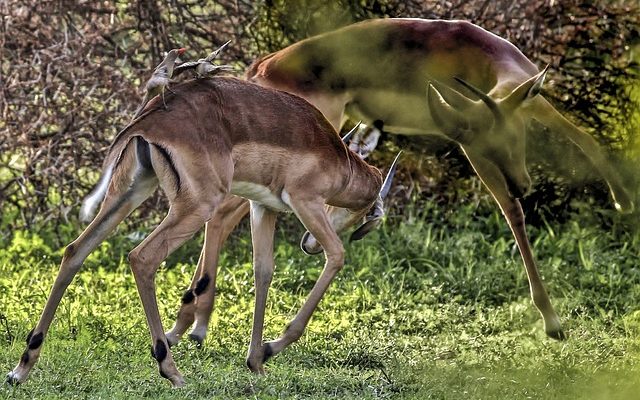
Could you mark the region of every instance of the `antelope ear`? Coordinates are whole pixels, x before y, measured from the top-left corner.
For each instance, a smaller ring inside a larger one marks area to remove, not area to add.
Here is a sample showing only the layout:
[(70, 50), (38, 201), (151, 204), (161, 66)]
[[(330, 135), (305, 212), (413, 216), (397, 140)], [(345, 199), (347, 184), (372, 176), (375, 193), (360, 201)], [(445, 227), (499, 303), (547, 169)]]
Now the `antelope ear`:
[(540, 93), (543, 84), (550, 65), (547, 65), (543, 70), (518, 86), (508, 95), (500, 101), (501, 108), (502, 108), (506, 111), (512, 111), (519, 107), (523, 102), (534, 97)]
[(364, 223), (353, 232), (350, 237), (349, 241), (356, 241), (361, 239), (380, 225), (382, 219), (382, 215), (375, 217), (367, 217)]
[(351, 235), (349, 241), (356, 241), (361, 239), (376, 228), (381, 222), (384, 215), (384, 205), (382, 197), (379, 195), (376, 200), (374, 204), (366, 216), (362, 225), (357, 228)]
[(429, 110), (431, 117), (438, 128), (446, 135), (450, 138), (460, 143), (468, 142), (468, 134), (471, 132), (469, 120), (459, 111), (454, 108), (447, 102), (430, 81), (427, 88), (427, 101)]

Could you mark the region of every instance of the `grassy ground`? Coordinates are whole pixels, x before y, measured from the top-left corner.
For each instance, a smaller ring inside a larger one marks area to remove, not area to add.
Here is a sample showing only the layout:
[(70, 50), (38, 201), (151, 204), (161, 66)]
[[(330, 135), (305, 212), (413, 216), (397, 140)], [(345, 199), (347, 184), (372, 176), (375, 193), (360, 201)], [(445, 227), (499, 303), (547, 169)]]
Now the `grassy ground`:
[[(555, 306), (563, 318), (570, 339), (561, 343), (545, 338), (540, 318), (530, 302), (523, 267), (505, 224), (496, 212), (480, 218), (471, 205), (457, 210), (430, 209), (419, 212), (406, 211), (401, 221), (391, 218), (381, 230), (365, 240), (347, 246), (347, 264), (325, 297), (302, 340), (269, 362), (267, 377), (255, 377), (243, 366), (251, 327), (253, 297), (250, 240), (246, 231), (235, 236), (222, 257), (218, 300), (209, 335), (201, 349), (186, 340), (173, 348), (174, 356), (189, 385), (178, 391), (158, 376), (155, 361), (150, 357), (148, 330), (132, 277), (126, 262), (127, 251), (134, 246), (123, 231), (96, 250), (70, 288), (59, 309), (39, 362), (27, 383), (16, 388), (0, 385), (0, 398), (274, 398), (557, 399), (640, 399), (640, 331), (638, 235), (625, 232), (621, 221), (600, 229), (577, 218), (561, 227), (551, 223), (545, 229), (532, 229), (533, 245)], [(0, 247), (0, 369), (11, 370), (24, 350), (24, 337), (34, 325), (56, 274), (61, 252), (49, 244), (57, 241), (52, 230), (37, 234), (16, 233), (12, 242)], [(296, 246), (299, 235), (277, 233), (276, 272), (268, 303), (266, 337), (275, 338), (294, 314), (320, 273), (322, 257), (305, 257)], [(181, 293), (188, 284), (199, 246), (195, 240), (168, 260), (157, 276), (159, 303), (165, 326), (172, 324)], [(79, 228), (57, 227), (57, 239), (65, 241)]]

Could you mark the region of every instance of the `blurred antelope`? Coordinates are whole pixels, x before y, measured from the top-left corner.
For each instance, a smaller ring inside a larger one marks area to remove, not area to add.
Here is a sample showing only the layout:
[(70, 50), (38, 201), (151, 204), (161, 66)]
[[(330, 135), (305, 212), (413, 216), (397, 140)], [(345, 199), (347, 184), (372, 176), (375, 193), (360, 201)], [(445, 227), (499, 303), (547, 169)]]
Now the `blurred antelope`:
[[(160, 375), (170, 380), (173, 386), (182, 386), (184, 381), (173, 360), (163, 329), (156, 301), (154, 278), (159, 264), (215, 215), (226, 196), (233, 194), (248, 199), (251, 205), (251, 225), (255, 274), (255, 311), (247, 364), (254, 372), (263, 372), (263, 363), (300, 337), (328, 286), (344, 262), (344, 250), (338, 234), (364, 218), (364, 224), (352, 234), (358, 239), (376, 226), (383, 213), (380, 195), (383, 181), (380, 173), (346, 148), (330, 124), (318, 110), (299, 97), (235, 79), (217, 78), (191, 81), (177, 86), (168, 100), (172, 101), (170, 109), (164, 111), (160, 97), (154, 98), (141, 116), (116, 136), (106, 157), (104, 173), (95, 191), (87, 200), (86, 210), (104, 197), (100, 211), (81, 235), (66, 248), (58, 275), (39, 321), (27, 338), (27, 347), (18, 364), (6, 379), (11, 383), (24, 382), (39, 356), (42, 344), (63, 294), (85, 259), (130, 212), (137, 208), (159, 185), (169, 198), (170, 206), (167, 216), (157, 228), (128, 255), (151, 334), (153, 356), (158, 362)], [(326, 260), (324, 269), (305, 303), (279, 339), (264, 343), (262, 336), (266, 298), (274, 267), (273, 240), (277, 211), (289, 211), (295, 214), (317, 241), (304, 247), (309, 253), (324, 249)], [(182, 298), (185, 304), (194, 303), (195, 297), (212, 286), (211, 281), (216, 272), (201, 268), (196, 287)], [(211, 239), (210, 233), (222, 228), (210, 225), (205, 244)], [(205, 252), (203, 264), (213, 265)]]
[[(557, 339), (565, 339), (560, 320), (552, 306), (541, 279), (527, 238), (522, 210), (518, 200), (530, 190), (531, 182), (525, 163), (526, 121), (534, 119), (546, 126), (553, 135), (563, 135), (578, 146), (610, 188), (616, 209), (627, 212), (633, 210), (633, 203), (617, 172), (608, 162), (594, 139), (565, 118), (539, 94), (545, 77), (546, 69), (541, 72), (511, 43), (469, 22), (413, 19), (385, 19), (366, 21), (305, 40), (257, 60), (248, 70), (247, 78), (254, 82), (298, 94), (318, 107), (335, 127), (339, 127), (345, 110), (366, 121), (381, 120), (388, 131), (409, 134), (439, 134), (458, 143), (478, 175), (500, 206), (514, 235), (527, 271), (533, 301), (543, 317), (546, 334)], [(429, 80), (426, 106), (424, 101), (425, 85)]]
[[(524, 215), (518, 199), (529, 191), (531, 182), (525, 163), (526, 122), (533, 118), (549, 128), (550, 134), (566, 136), (584, 153), (600, 176), (607, 181), (617, 210), (632, 211), (633, 204), (616, 170), (611, 167), (594, 139), (565, 118), (539, 94), (547, 70), (541, 71), (508, 41), (468, 22), (413, 19), (382, 19), (365, 21), (304, 40), (257, 60), (247, 69), (246, 78), (253, 82), (299, 95), (318, 107), (336, 129), (340, 128), (345, 113), (360, 120), (382, 122), (388, 132), (421, 135), (432, 134), (441, 136), (457, 143), (501, 209), (514, 235), (527, 272), (533, 302), (542, 315), (546, 335), (556, 339), (565, 339), (565, 334), (540, 277), (526, 233)], [(228, 234), (249, 209), (244, 200), (235, 198), (227, 201), (208, 226), (222, 226), (215, 232), (207, 232), (207, 260), (214, 260)], [(175, 326), (166, 336), (175, 343), (195, 320), (190, 337), (200, 342), (204, 339), (213, 303), (211, 292), (203, 295), (203, 301), (182, 308)], [(197, 269), (202, 268), (203, 257)]]

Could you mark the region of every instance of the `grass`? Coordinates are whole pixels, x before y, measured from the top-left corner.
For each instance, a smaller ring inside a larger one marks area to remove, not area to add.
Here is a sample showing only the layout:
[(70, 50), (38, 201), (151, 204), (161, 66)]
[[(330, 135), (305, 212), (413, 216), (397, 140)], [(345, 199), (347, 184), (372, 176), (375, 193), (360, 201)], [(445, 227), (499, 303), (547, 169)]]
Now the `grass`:
[[(0, 398), (267, 398), (546, 399), (640, 399), (640, 308), (637, 301), (640, 293), (639, 237), (618, 220), (604, 229), (578, 216), (564, 225), (530, 229), (535, 252), (548, 289), (570, 337), (566, 342), (556, 342), (544, 337), (541, 320), (530, 302), (524, 269), (505, 223), (497, 212), (483, 212), (470, 205), (449, 211), (427, 206), (423, 211), (405, 210), (403, 219), (390, 217), (382, 229), (361, 242), (347, 244), (347, 264), (326, 295), (302, 339), (269, 362), (267, 377), (255, 377), (243, 366), (250, 334), (253, 299), (250, 239), (246, 229), (236, 233), (222, 255), (218, 297), (209, 335), (201, 349), (186, 340), (173, 348), (174, 357), (189, 386), (175, 391), (157, 373), (157, 367), (149, 352), (150, 343), (145, 319), (125, 256), (134, 245), (123, 229), (91, 255), (61, 303), (40, 359), (27, 383), (18, 387), (0, 386)], [(61, 251), (53, 243), (73, 238), (79, 227), (63, 226), (39, 232), (19, 232), (0, 248), (0, 368), (9, 372), (24, 349), (24, 337), (36, 322), (57, 271)], [(321, 271), (322, 257), (306, 257), (296, 247), (300, 232), (277, 233), (276, 272), (269, 296), (265, 334), (267, 339), (275, 338), (298, 309)], [(198, 241), (192, 241), (163, 264), (157, 278), (159, 305), (165, 328), (172, 324), (182, 291), (189, 283), (198, 252)]]

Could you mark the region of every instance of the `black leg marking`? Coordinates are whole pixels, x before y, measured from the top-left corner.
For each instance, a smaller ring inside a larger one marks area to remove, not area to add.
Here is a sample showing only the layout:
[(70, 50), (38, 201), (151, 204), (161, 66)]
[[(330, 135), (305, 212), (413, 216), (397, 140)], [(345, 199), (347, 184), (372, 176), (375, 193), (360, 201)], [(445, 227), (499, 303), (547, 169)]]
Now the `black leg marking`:
[(25, 350), (21, 357), (20, 362), (21, 365), (25, 365), (29, 362), (30, 358), (28, 352), (28, 350)]
[(159, 338), (156, 343), (155, 348), (152, 348), (152, 355), (156, 360), (159, 364), (160, 363), (166, 358), (167, 354), (167, 348), (163, 341), (162, 342)]
[(264, 345), (263, 362), (264, 363), (273, 356), (273, 350), (270, 344), (269, 343), (265, 343)]
[(192, 290), (190, 289), (189, 289), (183, 294), (182, 299), (182, 303), (184, 304), (188, 304), (192, 302), (195, 298), (195, 296)]
[(28, 344), (28, 348), (32, 350), (37, 349), (40, 347), (43, 341), (43, 334), (41, 331), (40, 333), (33, 335), (30, 339)]
[(28, 346), (30, 342), (35, 328), (31, 330), (28, 334), (26, 338), (26, 343)]
[(210, 282), (210, 278), (208, 274), (205, 273), (198, 281), (197, 283), (194, 291), (196, 296), (198, 296), (202, 294), (206, 289)]
[(152, 347), (151, 351), (152, 355), (158, 363), (159, 372), (160, 376), (166, 379), (169, 379), (169, 377), (162, 369), (161, 362), (167, 357), (168, 351), (166, 345), (159, 338), (156, 342), (155, 348)]
[[(73, 244), (69, 244), (65, 249), (64, 254), (64, 258), (69, 259), (75, 255), (76, 253), (76, 249), (74, 245)], [(33, 333), (33, 329), (32, 329), (30, 333)]]
[(188, 335), (189, 339), (190, 339), (195, 342), (197, 347), (200, 348), (204, 345), (203, 344), (204, 338), (201, 337), (197, 335), (191, 333)]

